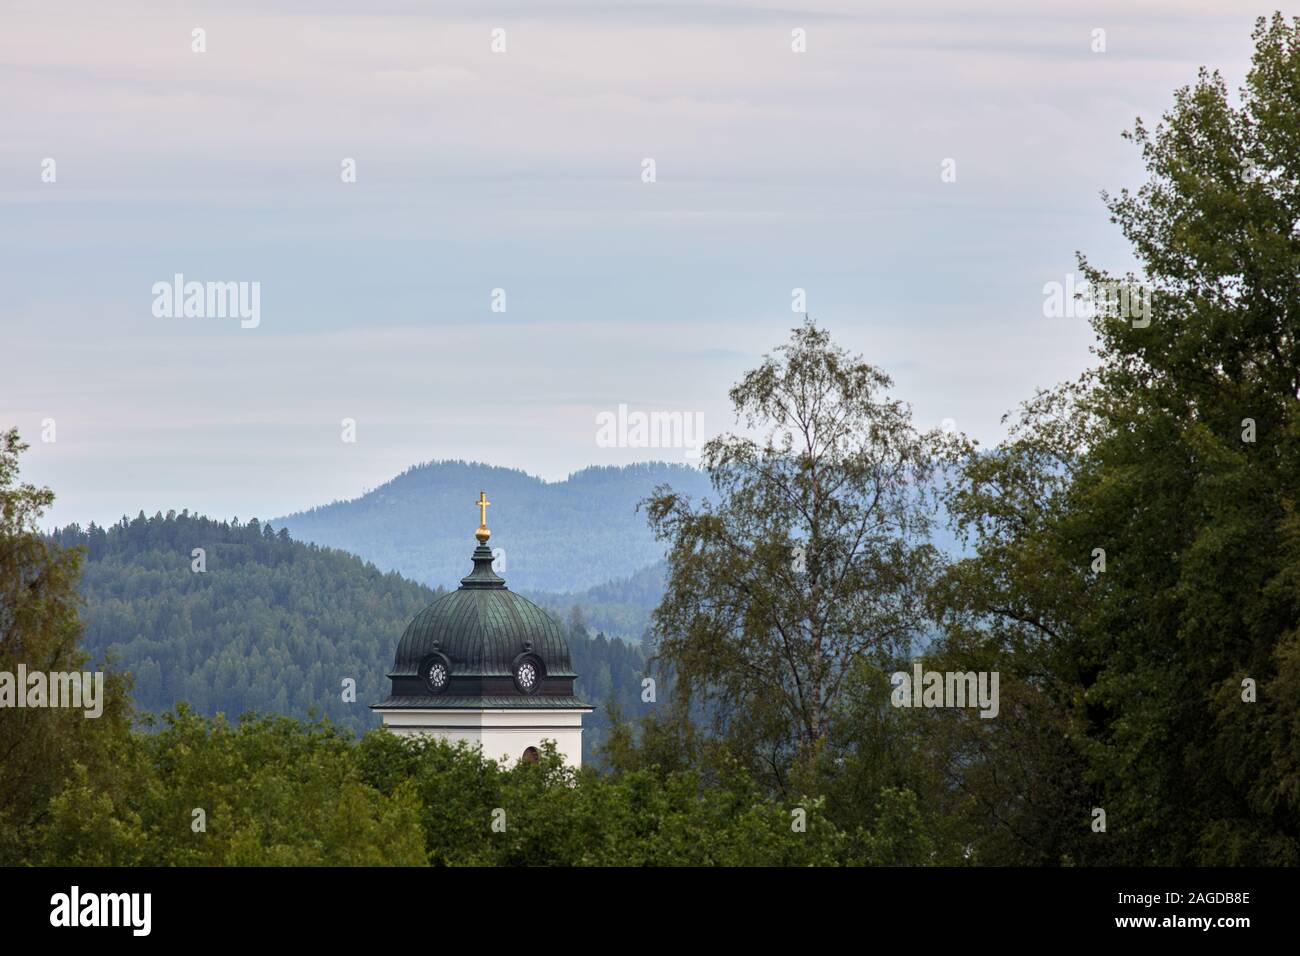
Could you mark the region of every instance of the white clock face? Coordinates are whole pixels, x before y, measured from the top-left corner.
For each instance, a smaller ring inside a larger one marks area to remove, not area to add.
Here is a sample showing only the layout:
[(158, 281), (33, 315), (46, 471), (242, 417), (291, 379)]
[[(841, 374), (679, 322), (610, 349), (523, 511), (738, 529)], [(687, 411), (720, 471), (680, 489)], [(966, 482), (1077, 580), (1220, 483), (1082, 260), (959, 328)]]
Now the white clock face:
[(522, 688), (527, 691), (531, 691), (535, 686), (537, 679), (537, 671), (535, 666), (532, 662), (526, 661), (519, 665), (516, 674), (517, 681)]
[(441, 689), (446, 684), (448, 675), (446, 666), (441, 661), (436, 661), (430, 665), (427, 674), (430, 685), (437, 689)]

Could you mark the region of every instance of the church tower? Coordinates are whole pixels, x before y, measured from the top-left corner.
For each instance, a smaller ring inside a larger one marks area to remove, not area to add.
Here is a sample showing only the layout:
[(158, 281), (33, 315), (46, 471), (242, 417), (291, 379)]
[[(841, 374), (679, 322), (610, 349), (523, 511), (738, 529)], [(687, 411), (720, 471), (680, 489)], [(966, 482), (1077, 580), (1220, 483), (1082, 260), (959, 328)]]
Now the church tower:
[(559, 625), (538, 606), (507, 589), (504, 579), (494, 572), (486, 520), (487, 496), (479, 493), (480, 525), (475, 534), (478, 544), (472, 555), (473, 569), (457, 589), (438, 598), (411, 621), (399, 641), (392, 670), (387, 675), (392, 681), (391, 695), (373, 708), (391, 731), (401, 734), (427, 734), (481, 746), (485, 757), (508, 762), (536, 759), (543, 740), (552, 740), (569, 765), (581, 766), (582, 717), (593, 710), (574, 695), (575, 674), (571, 667), (568, 647)]

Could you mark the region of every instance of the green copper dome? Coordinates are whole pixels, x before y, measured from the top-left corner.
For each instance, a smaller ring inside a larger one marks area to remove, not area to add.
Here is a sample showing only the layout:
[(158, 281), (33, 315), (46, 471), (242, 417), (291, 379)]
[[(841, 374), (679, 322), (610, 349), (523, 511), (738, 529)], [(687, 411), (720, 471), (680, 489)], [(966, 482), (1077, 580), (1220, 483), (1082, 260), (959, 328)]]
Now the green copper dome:
[(492, 568), (493, 554), (482, 534), (472, 557), (474, 568), (457, 589), (438, 598), (411, 620), (399, 641), (392, 670), (392, 695), (376, 707), (496, 708), (501, 707), (586, 708), (573, 694), (574, 678), (567, 643), (557, 622), (536, 604), (509, 590)]

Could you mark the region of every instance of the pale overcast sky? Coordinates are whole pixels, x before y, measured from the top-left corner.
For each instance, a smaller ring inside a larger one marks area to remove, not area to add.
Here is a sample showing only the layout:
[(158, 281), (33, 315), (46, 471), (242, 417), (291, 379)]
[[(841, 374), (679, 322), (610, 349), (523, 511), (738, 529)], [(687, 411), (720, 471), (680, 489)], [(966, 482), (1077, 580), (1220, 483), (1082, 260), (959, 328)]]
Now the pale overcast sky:
[[(726, 389), (797, 324), (790, 290), (806, 288), (808, 309), (841, 343), (889, 372), (925, 427), (947, 419), (986, 444), (1000, 437), (999, 417), (1039, 387), (1074, 376), (1089, 362), (1086, 321), (1043, 318), (1043, 285), (1071, 273), (1077, 249), (1099, 265), (1124, 270), (1131, 260), (1097, 193), (1140, 183), (1137, 150), (1119, 137), (1137, 115), (1154, 121), (1201, 64), (1221, 68), (1234, 89), (1245, 76), (1253, 19), (1274, 9), (1237, 1), (628, 3), (245, 2), (87, 3), (0, 3), (0, 427), (17, 424), (31, 444), (24, 477), (54, 487), (58, 524), (185, 507), (220, 517), (266, 517), (361, 493), (421, 459), (473, 458), (556, 479), (582, 467), (684, 455), (597, 447), (596, 414), (616, 409), (702, 412), (708, 434), (732, 426)], [(180, 273), (188, 280), (260, 282), (260, 325), (242, 329), (237, 318), (156, 318), (152, 286)], [(357, 420), (356, 443), (341, 441), (341, 419)], [(342, 182), (343, 160), (356, 160), (356, 183)], [(41, 442), (42, 420), (54, 419), (56, 442)], [(792, 51), (792, 30), (806, 31), (806, 53)], [(643, 159), (655, 160), (656, 182), (642, 182)], [(505, 53), (492, 52), (493, 29), (505, 30)], [(490, 309), (496, 288), (506, 291), (506, 312)], [(941, 180), (944, 160), (955, 160), (956, 182)], [(193, 52), (195, 28), (204, 29), (206, 52)]]

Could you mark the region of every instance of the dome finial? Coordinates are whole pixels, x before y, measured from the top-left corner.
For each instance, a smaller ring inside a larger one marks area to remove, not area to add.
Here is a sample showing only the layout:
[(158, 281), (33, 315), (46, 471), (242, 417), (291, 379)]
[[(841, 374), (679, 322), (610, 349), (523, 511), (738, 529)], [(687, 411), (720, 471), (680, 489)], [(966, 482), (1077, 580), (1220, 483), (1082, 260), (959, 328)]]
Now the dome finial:
[(481, 490), (479, 500), (475, 503), (480, 511), (480, 525), (475, 534), (476, 539), (482, 544), (486, 543), (490, 537), (490, 531), (486, 525), (486, 508), (491, 504), (488, 500), (484, 491)]

